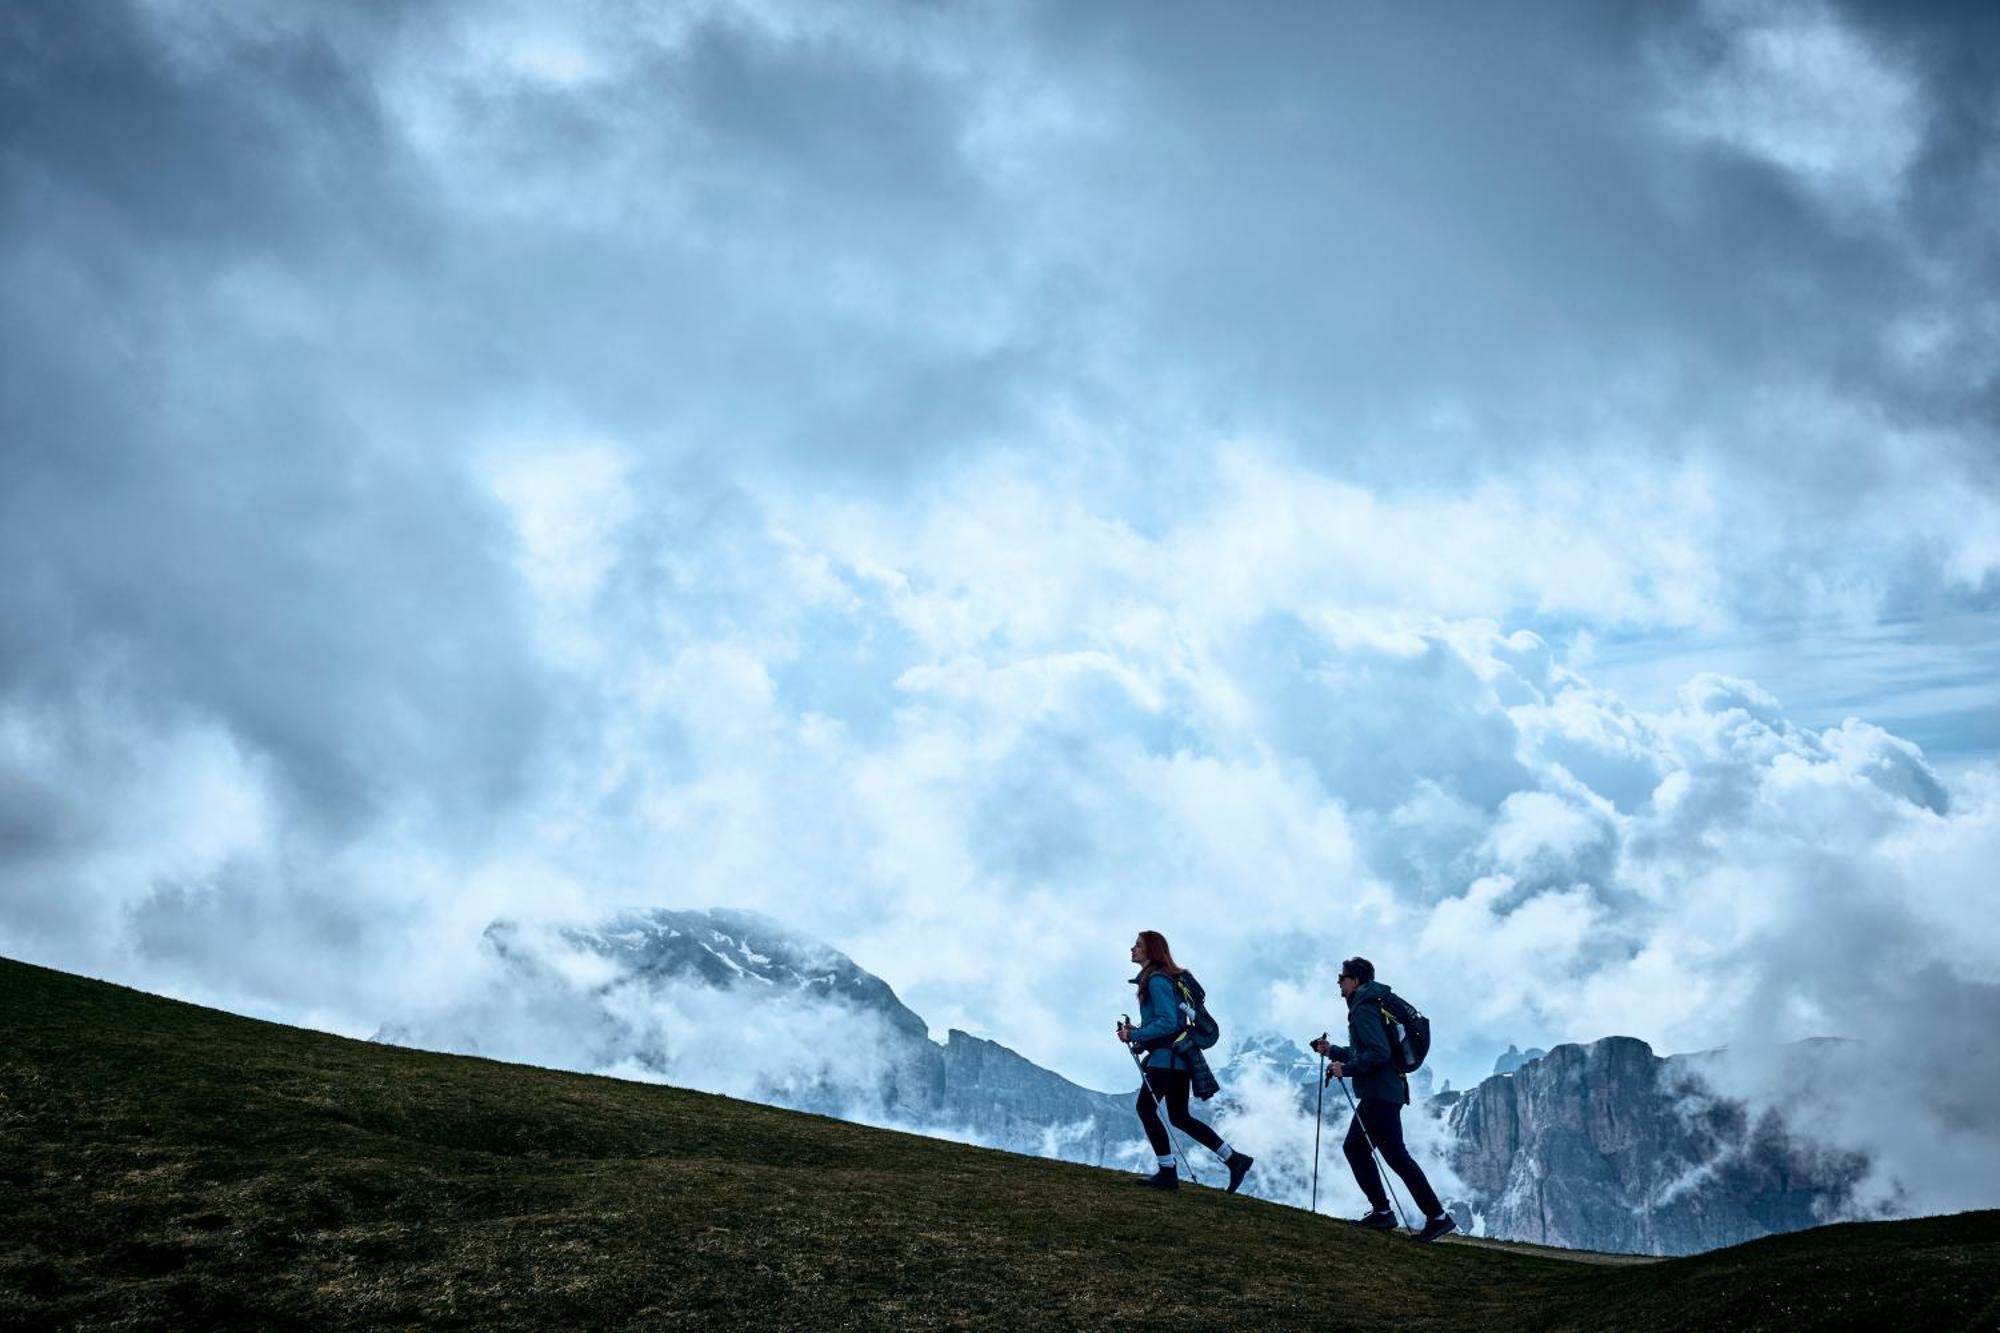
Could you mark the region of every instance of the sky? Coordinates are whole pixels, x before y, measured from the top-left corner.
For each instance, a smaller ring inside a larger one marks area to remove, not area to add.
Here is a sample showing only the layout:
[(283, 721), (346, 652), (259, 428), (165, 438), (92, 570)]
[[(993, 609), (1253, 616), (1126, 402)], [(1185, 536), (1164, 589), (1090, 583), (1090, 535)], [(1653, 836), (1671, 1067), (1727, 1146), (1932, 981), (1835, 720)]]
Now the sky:
[[(489, 922), (589, 920), (621, 907), (750, 907), (850, 953), (934, 1025), (977, 1031), (1093, 1087), (1119, 1088), (1132, 932), (1163, 929), (1229, 1026), (1307, 1037), (1336, 1024), (1331, 971), (1357, 952), (1434, 1018), (1439, 1074), (1465, 1084), (1501, 1049), (1628, 1033), (1669, 1052), (1832, 1034), (1862, 1043), (1857, 1075), (1910, 1096), (1935, 1132), (1899, 1178), (1918, 1200), (2000, 1202), (2000, 901), (2000, 93), (2000, 13), (1985, 5), (1582, 4), (1494, 7), (707, 3), (10, 5), (0, 32), (0, 954), (357, 1036), (482, 984)], [(1857, 1114), (1836, 1131), (1879, 1151), (1917, 1151)]]

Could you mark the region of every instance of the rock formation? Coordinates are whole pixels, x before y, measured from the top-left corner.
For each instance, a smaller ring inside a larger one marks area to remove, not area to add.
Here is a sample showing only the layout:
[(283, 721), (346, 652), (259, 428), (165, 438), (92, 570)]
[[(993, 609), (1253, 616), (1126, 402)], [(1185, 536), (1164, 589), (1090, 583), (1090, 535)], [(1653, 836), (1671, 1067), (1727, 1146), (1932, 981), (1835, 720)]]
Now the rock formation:
[(1643, 1041), (1611, 1036), (1588, 1045), (1565, 1045), (1451, 1098), (1442, 1108), (1454, 1140), (1453, 1165), (1471, 1193), (1462, 1208), (1490, 1235), (1564, 1247), (1662, 1254), (1691, 1253), (1820, 1223), (1845, 1213), (1866, 1162), (1853, 1156), (1820, 1151), (1791, 1137), (1774, 1113), (1751, 1117), (1742, 1106), (1710, 1095), (1700, 1076), (1700, 1057), (1657, 1057)]

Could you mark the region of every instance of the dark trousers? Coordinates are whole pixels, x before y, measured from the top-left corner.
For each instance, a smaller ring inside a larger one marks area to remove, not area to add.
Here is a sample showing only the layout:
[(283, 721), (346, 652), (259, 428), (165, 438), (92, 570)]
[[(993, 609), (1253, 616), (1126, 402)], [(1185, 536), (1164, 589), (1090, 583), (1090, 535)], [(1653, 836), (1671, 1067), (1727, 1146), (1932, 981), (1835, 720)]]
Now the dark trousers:
[(1154, 1094), (1165, 1100), (1168, 1118), (1175, 1127), (1188, 1137), (1214, 1151), (1224, 1142), (1211, 1127), (1192, 1116), (1189, 1108), (1190, 1076), (1186, 1070), (1145, 1069), (1143, 1073), (1144, 1081), (1137, 1095), (1137, 1112), (1156, 1156), (1166, 1157), (1172, 1150), (1167, 1131), (1161, 1120)]
[(1443, 1208), (1422, 1170), (1409, 1153), (1404, 1142), (1400, 1118), (1403, 1107), (1397, 1103), (1374, 1099), (1361, 1100), (1342, 1147), (1358, 1183), (1376, 1211), (1387, 1211), (1389, 1206), (1382, 1179), (1368, 1148), (1370, 1139), (1384, 1162), (1404, 1181), (1411, 1198), (1427, 1219), (1442, 1215)]

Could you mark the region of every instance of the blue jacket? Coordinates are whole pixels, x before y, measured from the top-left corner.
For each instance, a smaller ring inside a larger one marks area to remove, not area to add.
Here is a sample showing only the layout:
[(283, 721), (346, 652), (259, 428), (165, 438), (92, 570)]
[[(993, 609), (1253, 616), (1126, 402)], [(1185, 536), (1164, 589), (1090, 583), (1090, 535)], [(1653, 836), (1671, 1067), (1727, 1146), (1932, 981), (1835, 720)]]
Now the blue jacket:
[[(1140, 992), (1141, 1015), (1139, 1023), (1131, 1030), (1131, 1040), (1134, 1046), (1171, 1039), (1182, 1027), (1182, 1017), (1171, 980), (1162, 972), (1155, 971)], [(1147, 1068), (1165, 1069), (1188, 1068), (1187, 1063), (1170, 1048), (1163, 1045), (1146, 1053), (1143, 1066)]]

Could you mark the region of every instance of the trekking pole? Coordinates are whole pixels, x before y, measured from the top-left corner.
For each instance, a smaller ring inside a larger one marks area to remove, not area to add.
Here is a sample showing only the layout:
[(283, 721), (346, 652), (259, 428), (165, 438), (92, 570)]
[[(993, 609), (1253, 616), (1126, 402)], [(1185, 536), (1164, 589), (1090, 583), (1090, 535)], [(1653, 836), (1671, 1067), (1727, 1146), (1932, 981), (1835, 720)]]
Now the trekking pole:
[(1406, 1213), (1394, 1184), (1394, 1178), (1374, 1145), (1365, 1123), (1359, 1115), (1358, 1108), (1343, 1076), (1341, 1080), (1344, 1092), (1350, 1105), (1354, 1123), (1359, 1126), (1370, 1150), (1371, 1156), (1377, 1163), (1378, 1171), (1387, 1188), (1405, 1229), (1410, 1229)]
[[(1323, 1121), (1323, 1111), (1326, 1058), (1323, 1049), (1320, 1053), (1320, 1076), (1317, 1083), (1316, 1094), (1317, 1101), (1316, 1111), (1311, 1211), (1317, 1213), (1317, 1179), (1319, 1171), (1321, 1129)], [(1321, 1043), (1324, 1043), (1326, 1034), (1322, 1033)]]
[[(1140, 1051), (1127, 1046), (1142, 1077), (1142, 1085), (1153, 1097), (1162, 1125), (1165, 1129), (1177, 1161), (1186, 1168), (1191, 1182), (1197, 1185), (1201, 1183), (1194, 1172), (1190, 1161), (1177, 1136), (1163, 1099), (1150, 1080)], [(1129, 1029), (1130, 1023), (1129, 1016), (1121, 1016)]]

